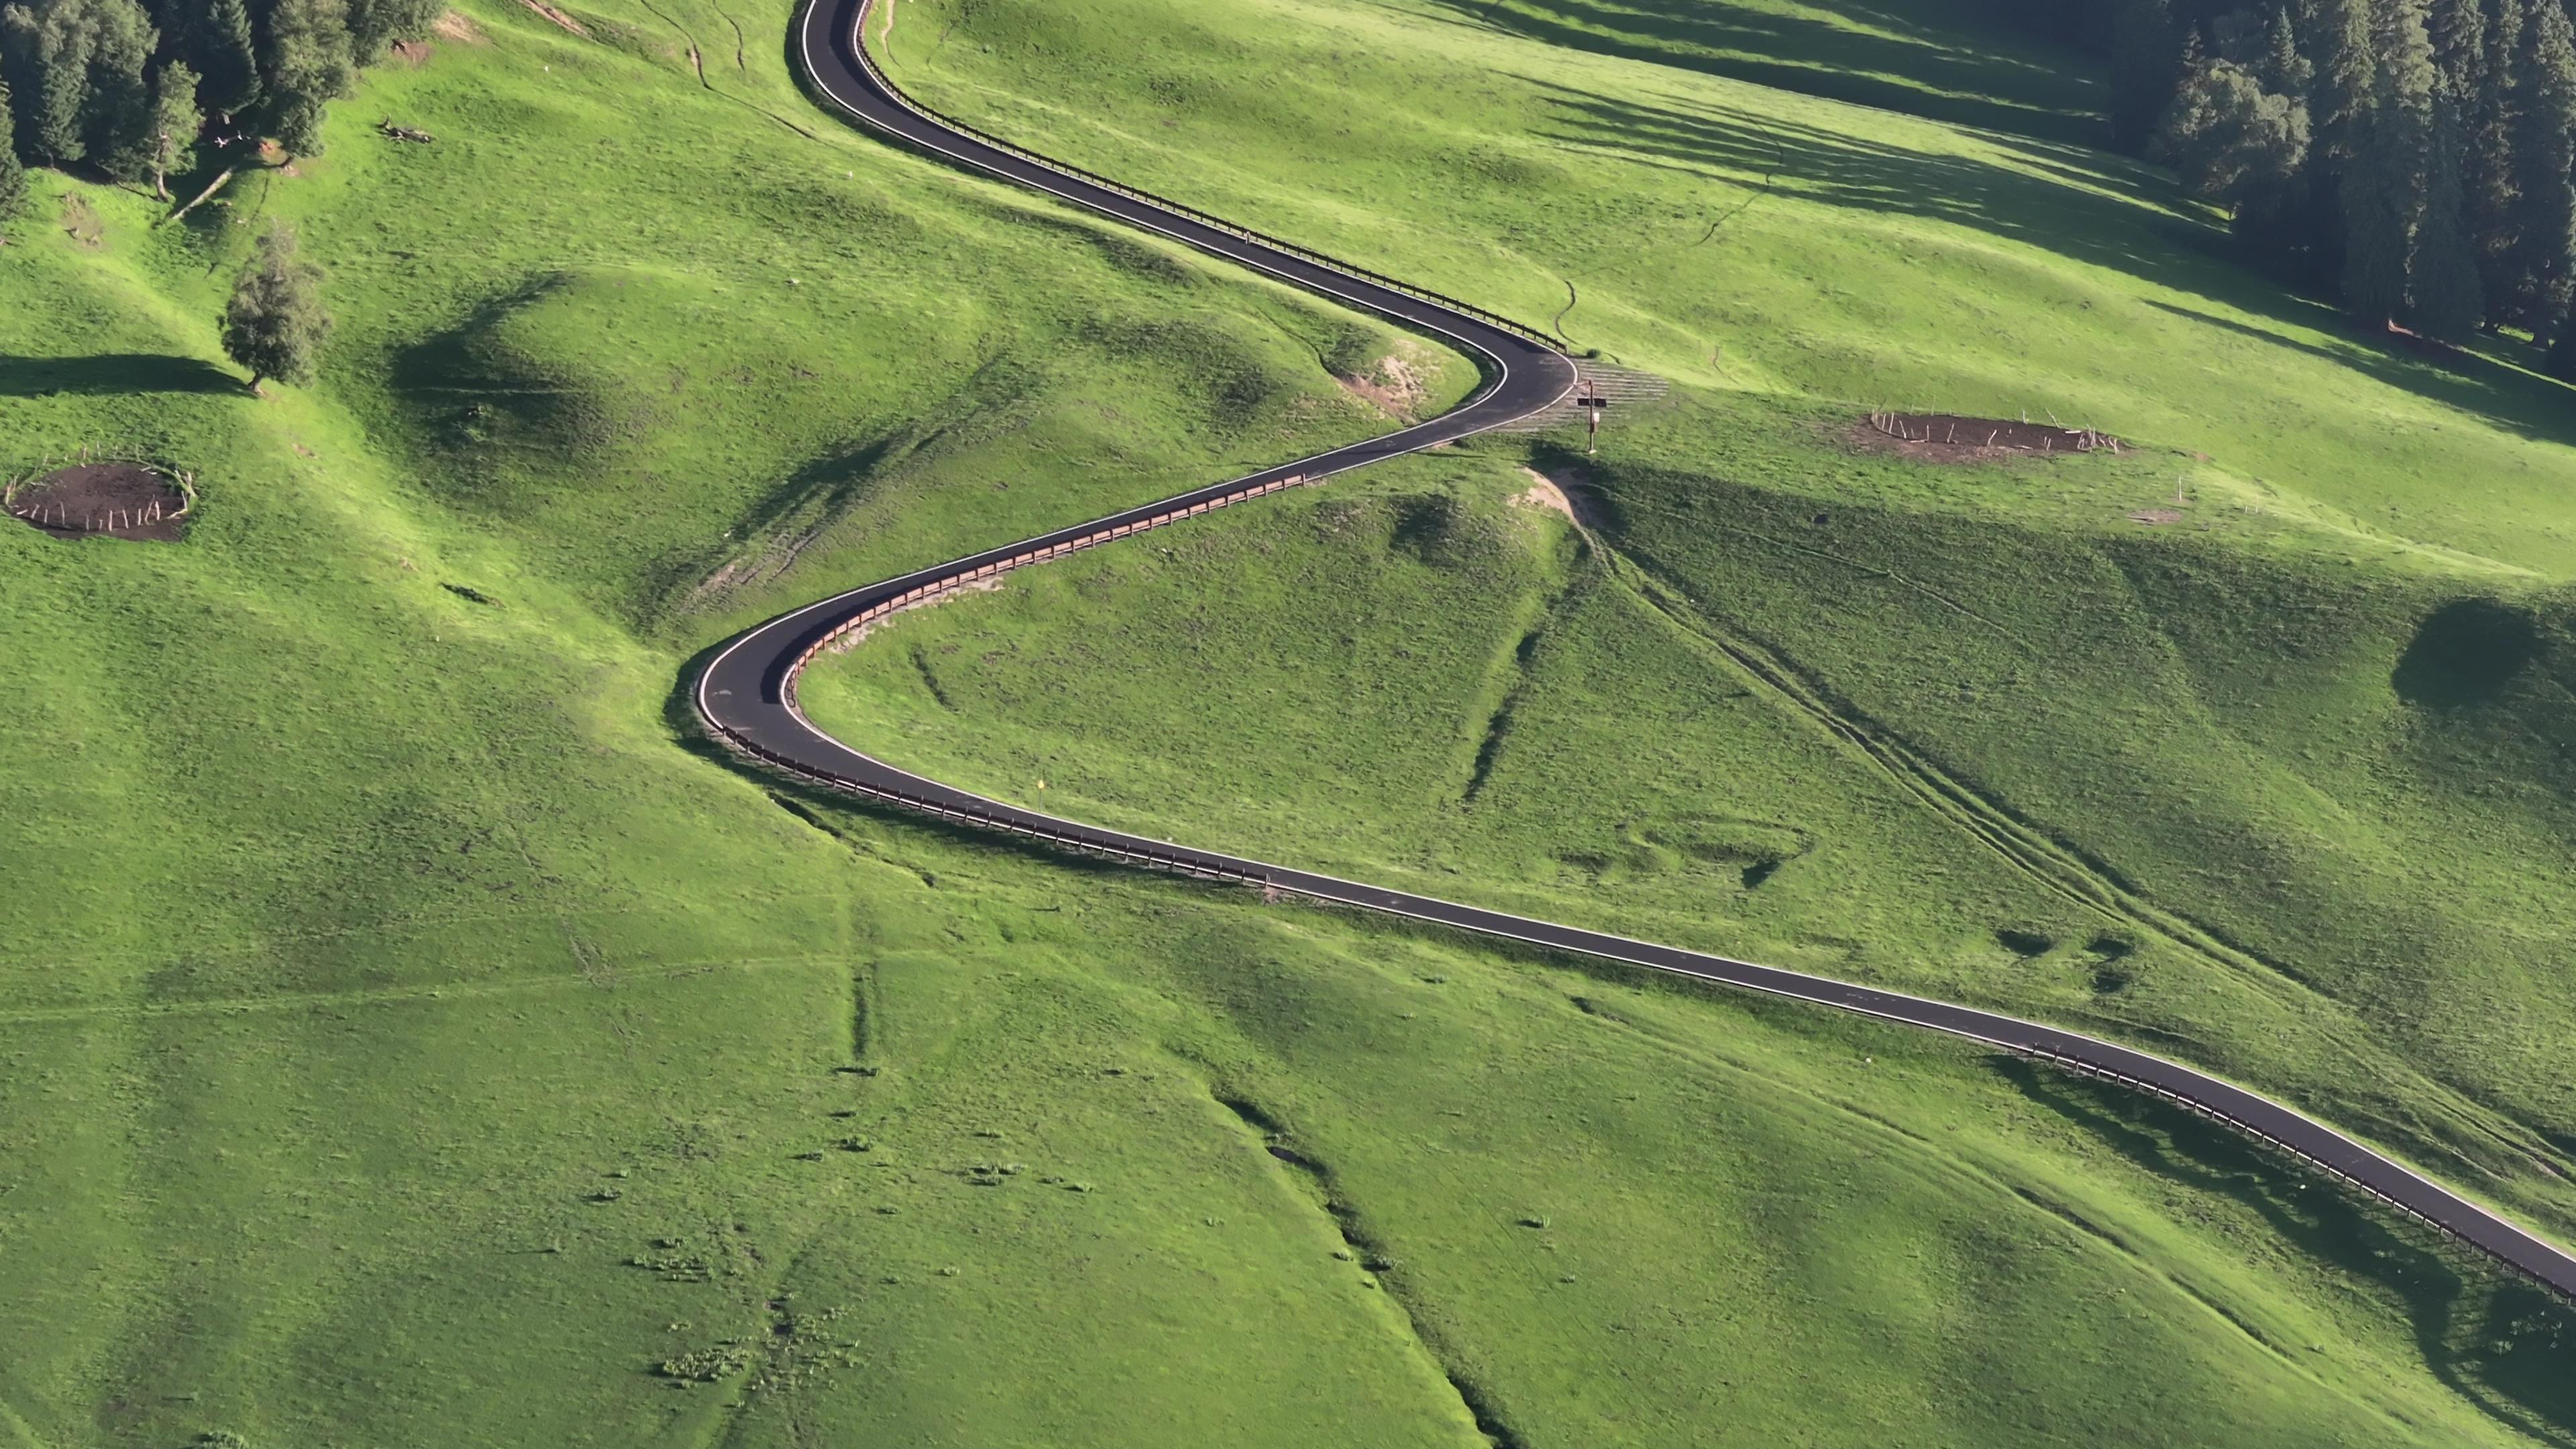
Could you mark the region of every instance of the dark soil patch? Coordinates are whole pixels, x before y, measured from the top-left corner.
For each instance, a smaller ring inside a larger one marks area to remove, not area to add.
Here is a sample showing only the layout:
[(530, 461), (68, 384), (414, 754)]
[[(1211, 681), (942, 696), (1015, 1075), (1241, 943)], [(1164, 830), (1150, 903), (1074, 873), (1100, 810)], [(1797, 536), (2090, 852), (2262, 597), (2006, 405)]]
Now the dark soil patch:
[(177, 541), (184, 536), (190, 501), (186, 493), (165, 475), (145, 465), (123, 461), (103, 461), (61, 469), (7, 491), (7, 512), (40, 531), (60, 537), (101, 536), (134, 541)]
[(1890, 452), (1921, 461), (1976, 461), (2031, 454), (2044, 455), (2124, 450), (2127, 445), (2112, 436), (2090, 428), (2069, 429), (2051, 424), (1939, 414), (1876, 412), (1853, 426), (1849, 435), (1856, 444), (1871, 451)]
[(2047, 954), (2055, 945), (2053, 939), (2043, 934), (2012, 928), (2002, 928), (1995, 933), (1995, 938), (1999, 944), (2022, 958), (2035, 958)]

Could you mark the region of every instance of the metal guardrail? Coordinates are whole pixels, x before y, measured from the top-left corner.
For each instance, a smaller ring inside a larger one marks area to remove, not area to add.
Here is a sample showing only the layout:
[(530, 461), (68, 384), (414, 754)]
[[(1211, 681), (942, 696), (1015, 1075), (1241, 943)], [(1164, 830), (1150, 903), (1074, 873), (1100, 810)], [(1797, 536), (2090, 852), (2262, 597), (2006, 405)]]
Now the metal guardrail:
[[(1042, 167), (1101, 190), (1158, 207), (1202, 227), (1256, 243), (1296, 259), (1467, 316), (1563, 356), (1563, 346), (1538, 330), (1504, 315), (1224, 219), (1172, 199), (1122, 183), (1034, 151), (953, 118), (922, 103), (894, 83), (867, 49), (866, 21), (877, 0), (861, 0), (851, 41), (855, 60), (881, 92), (921, 118), (1028, 164)], [(834, 0), (812, 0), (820, 5)]]

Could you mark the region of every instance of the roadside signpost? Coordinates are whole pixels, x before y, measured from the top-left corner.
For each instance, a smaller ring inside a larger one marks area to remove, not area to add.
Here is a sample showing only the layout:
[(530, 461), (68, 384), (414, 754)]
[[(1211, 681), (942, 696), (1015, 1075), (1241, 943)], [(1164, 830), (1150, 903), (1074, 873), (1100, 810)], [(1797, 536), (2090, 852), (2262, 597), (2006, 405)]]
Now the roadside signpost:
[(1598, 433), (1603, 409), (1610, 405), (1609, 400), (1590, 379), (1578, 378), (1576, 405), (1584, 410), (1587, 422), (1587, 454), (1597, 454)]

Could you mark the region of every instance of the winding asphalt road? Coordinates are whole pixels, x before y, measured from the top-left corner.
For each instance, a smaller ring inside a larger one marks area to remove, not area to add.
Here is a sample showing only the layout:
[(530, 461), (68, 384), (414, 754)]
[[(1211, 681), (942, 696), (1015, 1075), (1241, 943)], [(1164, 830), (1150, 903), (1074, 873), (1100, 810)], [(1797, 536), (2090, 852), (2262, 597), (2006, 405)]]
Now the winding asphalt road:
[(1016, 182), (1453, 341), (1486, 362), (1486, 386), (1451, 413), (1400, 432), (824, 599), (736, 637), (705, 668), (694, 696), (700, 713), (721, 742), (786, 774), (955, 821), (1209, 880), (1242, 883), (1819, 1004), (1948, 1033), (2158, 1094), (2270, 1143), (2479, 1249), (2560, 1294), (2576, 1300), (2576, 1257), (2385, 1156), (2282, 1104), (2182, 1065), (2071, 1031), (1951, 1004), (1527, 918), (1152, 840), (1037, 813), (902, 771), (847, 747), (807, 722), (794, 700), (797, 676), (820, 647), (893, 612), (981, 579), (1514, 421), (1561, 402), (1577, 381), (1572, 363), (1535, 334), (1501, 317), (1296, 248), (1025, 152), (928, 111), (893, 87), (858, 39), (873, 0), (811, 0), (794, 43), (820, 96), (859, 124), (957, 164)]

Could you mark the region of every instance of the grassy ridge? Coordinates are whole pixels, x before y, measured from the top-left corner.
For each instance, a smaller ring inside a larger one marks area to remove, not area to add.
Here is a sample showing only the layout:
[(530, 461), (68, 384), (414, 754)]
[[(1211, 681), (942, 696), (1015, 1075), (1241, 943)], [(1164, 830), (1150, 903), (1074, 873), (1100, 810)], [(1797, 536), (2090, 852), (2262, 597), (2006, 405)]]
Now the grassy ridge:
[[(2270, 1442), (2500, 1443), (2568, 1415), (2550, 1376), (2556, 1317), (2189, 1123), (1867, 1027), (1604, 979), (1306, 910), (1068, 865), (782, 793), (686, 746), (672, 692), (694, 652), (777, 605), (1389, 425), (1334, 384), (1403, 338), (817, 125), (778, 68), (783, 12), (579, 5), (580, 38), (522, 7), (476, 4), (423, 67), (375, 73), (320, 157), (157, 232), (134, 197), (44, 177), (104, 219), (102, 248), (31, 225), (0, 258), (0, 431), (23, 462), (97, 439), (191, 467), (206, 511), (184, 546), (68, 545), (0, 529), (15, 729), (0, 775), (0, 1339), (0, 1441), (165, 1445), (220, 1428), (255, 1443), (1198, 1442), (1474, 1444), (1473, 1403), (1522, 1443), (1699, 1442), (1719, 1423), (1767, 1441), (2045, 1443), (2126, 1426), (2192, 1444), (2250, 1425)], [(1518, 482), (1495, 458), (1463, 451), (1243, 519), (1242, 549), (1337, 567), (1357, 598), (1339, 678), (1410, 738), (1415, 668), (1479, 702), (1473, 724), (1406, 759), (1461, 790), (1477, 773), (1487, 712), (1583, 698), (1515, 681), (1603, 663), (1639, 618), (1574, 541), (1478, 490)], [(329, 264), (340, 329), (324, 386), (254, 405), (210, 361), (222, 273), (269, 215)], [(1028, 579), (1084, 608), (1138, 567), (1187, 583), (1228, 519)], [(1647, 835), (1606, 862), (1556, 861), (1540, 886), (1661, 870), (1717, 870), (1778, 837), (1692, 828), (1697, 855)], [(1004, 593), (902, 623), (854, 666), (953, 626), (1026, 596)], [(1937, 838), (1901, 815), (1862, 847), (1950, 869)], [(1439, 631), (1410, 644), (1372, 626), (1436, 590)], [(1538, 730), (1493, 752), (1487, 795), (1535, 787), (1515, 763)], [(1279, 800), (1312, 744), (1270, 756), (1254, 802)], [(1242, 625), (1212, 598), (1185, 624), (1211, 651)], [(379, 145), (375, 114), (434, 132), (432, 147)], [(1433, 375), (1425, 407), (1469, 383), (1453, 364)], [(1891, 812), (1851, 789), (1854, 830)], [(1402, 799), (1390, 773), (1352, 799)]]

